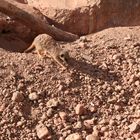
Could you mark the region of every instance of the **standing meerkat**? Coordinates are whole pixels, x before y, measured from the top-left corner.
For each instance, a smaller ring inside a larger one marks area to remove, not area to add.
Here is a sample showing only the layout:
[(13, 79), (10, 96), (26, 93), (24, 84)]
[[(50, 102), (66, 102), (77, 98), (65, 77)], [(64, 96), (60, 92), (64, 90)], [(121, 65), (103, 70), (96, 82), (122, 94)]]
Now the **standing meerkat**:
[(41, 34), (37, 36), (33, 41), (33, 42), (29, 48), (28, 48), (24, 51), (25, 53), (30, 51), (35, 48), (36, 51), (39, 57), (42, 58), (45, 56), (53, 58), (61, 67), (62, 65), (62, 68), (66, 68), (64, 64), (65, 63), (66, 65), (69, 58), (69, 56), (68, 51), (61, 48), (60, 47), (52, 37), (46, 34)]

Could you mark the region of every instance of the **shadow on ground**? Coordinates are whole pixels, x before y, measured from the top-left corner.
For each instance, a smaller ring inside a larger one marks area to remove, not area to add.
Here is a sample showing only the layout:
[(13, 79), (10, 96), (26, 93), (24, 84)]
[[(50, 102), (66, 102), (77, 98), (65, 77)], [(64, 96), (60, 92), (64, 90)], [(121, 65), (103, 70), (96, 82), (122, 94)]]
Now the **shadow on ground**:
[[(74, 69), (78, 72), (80, 72), (84, 74), (88, 75), (96, 79), (98, 79), (109, 82), (109, 83), (114, 81), (118, 81), (118, 83), (121, 79), (120, 75), (119, 77), (118, 74), (119, 73), (112, 72), (108, 69), (103, 69), (99, 67), (101, 66), (97, 65), (93, 65), (85, 62), (84, 61), (76, 60), (72, 58), (71, 58), (69, 62), (70, 67), (69, 65), (69, 67)], [(78, 75), (78, 73), (75, 74)], [(77, 77), (76, 75), (75, 79)]]

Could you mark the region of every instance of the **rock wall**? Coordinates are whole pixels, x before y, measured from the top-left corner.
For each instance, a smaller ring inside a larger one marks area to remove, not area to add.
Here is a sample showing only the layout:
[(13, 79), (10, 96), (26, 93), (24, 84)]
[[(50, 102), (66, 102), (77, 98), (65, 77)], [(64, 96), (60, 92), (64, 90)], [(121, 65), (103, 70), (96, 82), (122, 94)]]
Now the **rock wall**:
[(49, 22), (60, 28), (73, 33), (81, 35), (92, 33), (107, 28), (117, 26), (127, 26), (140, 25), (140, 0), (126, 0), (128, 1), (122, 0), (71, 0), (59, 0), (59, 4), (57, 0), (36, 0), (38, 1), (31, 0), (27, 0), (29, 5), (34, 6), (38, 8), (46, 15), (50, 18)]

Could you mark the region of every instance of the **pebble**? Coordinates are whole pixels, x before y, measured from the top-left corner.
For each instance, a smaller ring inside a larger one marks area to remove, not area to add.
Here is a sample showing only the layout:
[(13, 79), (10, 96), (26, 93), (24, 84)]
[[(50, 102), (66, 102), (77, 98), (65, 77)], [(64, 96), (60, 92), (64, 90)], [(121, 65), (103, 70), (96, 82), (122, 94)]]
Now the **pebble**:
[(81, 129), (82, 127), (82, 122), (80, 121), (78, 121), (75, 126), (74, 128), (77, 129)]
[(132, 45), (135, 47), (139, 46), (140, 48), (140, 43), (138, 42), (136, 42)]
[(23, 94), (20, 92), (14, 92), (12, 96), (12, 100), (16, 102), (21, 102), (24, 98)]
[(29, 94), (29, 99), (33, 101), (38, 99), (39, 97), (37, 93), (35, 92), (33, 92)]
[(139, 124), (135, 123), (134, 121), (133, 123), (129, 125), (129, 128), (130, 132), (134, 132), (138, 130), (140, 128)]
[(68, 135), (65, 140), (82, 140), (81, 134), (80, 136), (78, 133), (74, 133), (69, 135)]
[(120, 111), (122, 110), (122, 107), (118, 105), (114, 105), (115, 110)]
[(6, 107), (4, 103), (1, 105), (0, 106), (0, 112), (3, 112)]
[(58, 100), (57, 101), (54, 97), (53, 99), (50, 99), (47, 103), (47, 107), (57, 107), (59, 103)]
[(19, 83), (17, 87), (19, 90), (23, 88), (24, 86), (25, 85), (21, 82), (22, 83)]
[(99, 134), (98, 128), (99, 127), (95, 126), (94, 125), (92, 134), (96, 136), (100, 135)]
[(61, 123), (61, 119), (59, 118), (54, 118), (53, 121), (56, 126), (60, 125)]
[(85, 110), (84, 105), (82, 104), (77, 104), (77, 106), (75, 108), (75, 112), (77, 115), (81, 115), (84, 114)]
[(59, 140), (65, 140), (64, 137), (60, 137)]
[(121, 91), (122, 90), (122, 86), (118, 85), (115, 87), (115, 91)]
[(103, 132), (103, 133), (108, 130), (108, 127), (107, 126), (103, 126), (102, 128), (101, 126), (101, 132)]
[(138, 86), (140, 86), (140, 81), (138, 79), (136, 82), (135, 80), (135, 85)]
[(62, 121), (67, 119), (67, 114), (64, 112), (59, 112), (59, 115), (62, 120)]
[(53, 114), (53, 110), (54, 109), (50, 108), (46, 111), (48, 112), (46, 113), (48, 117), (51, 117)]
[(17, 124), (17, 126), (22, 126), (24, 122), (22, 121), (18, 121)]
[(121, 58), (121, 54), (118, 53), (118, 54), (113, 55), (112, 59), (115, 60), (120, 59)]
[(49, 137), (49, 132), (47, 127), (43, 124), (40, 124), (36, 126), (36, 129), (37, 135), (39, 139), (46, 138), (48, 135)]
[(126, 35), (128, 36), (124, 37), (124, 40), (129, 41), (131, 41), (132, 37), (131, 39), (131, 35)]
[(46, 114), (47, 113), (43, 113), (41, 117), (41, 121), (45, 121), (47, 117)]
[(98, 136), (91, 134), (87, 136), (86, 139), (87, 140), (99, 140), (99, 136)]
[(91, 113), (93, 113), (97, 112), (97, 107), (95, 106), (91, 106), (89, 109)]
[(100, 124), (108, 124), (109, 123), (108, 120), (103, 118), (99, 123)]
[(94, 120), (90, 119), (92, 120), (86, 120), (84, 121), (84, 125), (86, 128), (87, 129), (91, 129), (93, 124), (94, 124)]
[(111, 126), (114, 126), (116, 123), (112, 118), (109, 122), (110, 127)]

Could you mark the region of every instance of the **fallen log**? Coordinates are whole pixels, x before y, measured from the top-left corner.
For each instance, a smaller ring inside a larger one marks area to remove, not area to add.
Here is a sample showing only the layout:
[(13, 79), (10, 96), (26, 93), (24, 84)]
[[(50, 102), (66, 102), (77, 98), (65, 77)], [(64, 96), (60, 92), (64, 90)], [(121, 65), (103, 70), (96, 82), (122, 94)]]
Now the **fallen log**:
[(67, 32), (52, 26), (48, 24), (48, 23), (45, 16), (37, 9), (33, 7), (27, 6), (29, 5), (19, 3), (13, 0), (0, 0), (0, 11), (9, 16), (11, 16), (16, 20), (24, 24), (39, 34), (44, 33), (48, 34), (54, 38), (54, 39), (62, 41), (74, 41), (79, 38), (77, 35)]

